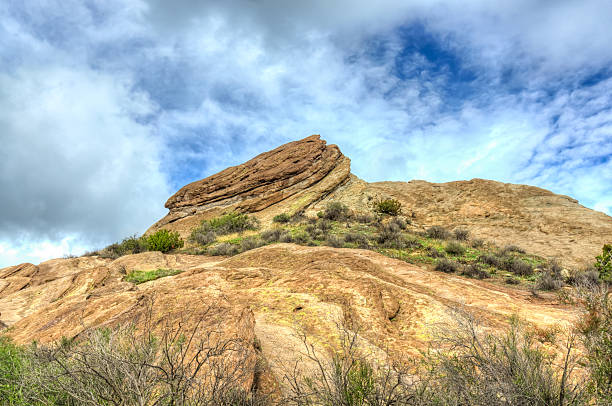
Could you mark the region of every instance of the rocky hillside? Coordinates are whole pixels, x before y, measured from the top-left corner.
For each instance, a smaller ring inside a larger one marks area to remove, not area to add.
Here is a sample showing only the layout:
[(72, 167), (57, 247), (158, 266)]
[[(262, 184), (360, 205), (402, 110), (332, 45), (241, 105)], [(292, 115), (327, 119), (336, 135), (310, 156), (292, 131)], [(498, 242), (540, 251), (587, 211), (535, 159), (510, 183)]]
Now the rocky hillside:
[(314, 215), (332, 201), (342, 202), (355, 211), (370, 212), (369, 202), (377, 198), (394, 198), (400, 201), (415, 225), (424, 229), (433, 225), (440, 225), (452, 229), (458, 227), (468, 228), (475, 237), (496, 242), (500, 246), (513, 244), (547, 258), (556, 258), (568, 266), (581, 267), (589, 263), (601, 250), (602, 245), (612, 239), (612, 217), (581, 206), (575, 199), (532, 186), (500, 183), (495, 181), (479, 179), (438, 184), (423, 181), (366, 183), (350, 173), (350, 162), (335, 145), (327, 145), (317, 134), (299, 141), (292, 142), (260, 155), (247, 162), (183, 187), (167, 201), (166, 206), (170, 210), (169, 214), (152, 226), (150, 231), (165, 228), (177, 231), (185, 238), (204, 219), (213, 218), (224, 212), (234, 210), (253, 213), (265, 223), (269, 223), (274, 215), (281, 213), (295, 214), (299, 212)]
[[(579, 311), (554, 293), (534, 294), (496, 280), (480, 280), (434, 270), (427, 258), (415, 263), (401, 259), (401, 250), (342, 248), (288, 244), (277, 239), (258, 248), (251, 247), (234, 256), (189, 255), (192, 244), (168, 254), (145, 252), (112, 259), (97, 255), (47, 261), (38, 265), (26, 264), (0, 269), (0, 329), (20, 344), (36, 340), (42, 343), (79, 336), (92, 328), (149, 320), (155, 325), (180, 322), (184, 326), (213, 331), (221, 337), (234, 337), (258, 345), (248, 346), (248, 362), (264, 359), (267, 382), (279, 381), (283, 366), (295, 362), (304, 348), (295, 331), (305, 331), (319, 343), (332, 343), (338, 333), (338, 322), (360, 327), (360, 335), (373, 354), (391, 353), (416, 354), (430, 343), (437, 325), (451, 320), (449, 309), (463, 307), (479, 317), (486, 327), (495, 329), (506, 324), (509, 317), (517, 314), (541, 330), (564, 327), (575, 321)], [(434, 225), (465, 229), (491, 247), (515, 244), (527, 251), (522, 258), (540, 265), (549, 257), (557, 257), (569, 266), (580, 266), (594, 258), (612, 235), (612, 218), (579, 205), (575, 200), (534, 187), (479, 180), (434, 184), (421, 181), (367, 183), (350, 174), (350, 162), (335, 145), (328, 145), (316, 135), (260, 155), (247, 162), (183, 187), (165, 203), (170, 213), (151, 227), (148, 235), (161, 228), (177, 231), (186, 239), (202, 221), (231, 211), (246, 212), (259, 218), (261, 230), (280, 227), (271, 220), (281, 212), (311, 220), (311, 231), (317, 232), (317, 214), (332, 202), (343, 202), (355, 215), (371, 213), (371, 202), (383, 197), (400, 200), (414, 236), (407, 244), (443, 257), (437, 246), (459, 261), (476, 261), (485, 248), (470, 248), (458, 255), (445, 243), (418, 233)], [(346, 228), (354, 235), (385, 226), (344, 221), (331, 221), (326, 227)], [(136, 272), (163, 272), (169, 271), (141, 284), (128, 277)], [(282, 232), (302, 233), (309, 227), (304, 223)]]

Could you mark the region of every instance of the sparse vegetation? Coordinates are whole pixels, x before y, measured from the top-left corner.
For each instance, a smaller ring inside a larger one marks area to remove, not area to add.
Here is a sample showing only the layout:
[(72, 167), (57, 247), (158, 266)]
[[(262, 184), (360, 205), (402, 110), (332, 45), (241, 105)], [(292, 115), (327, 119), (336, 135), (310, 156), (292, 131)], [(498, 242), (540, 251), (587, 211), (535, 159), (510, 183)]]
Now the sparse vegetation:
[(205, 234), (209, 232), (213, 232), (218, 235), (224, 235), (234, 233), (240, 233), (249, 230), (256, 230), (259, 226), (258, 220), (254, 217), (246, 214), (235, 212), (231, 212), (209, 220), (204, 220), (199, 228), (198, 228), (192, 233), (192, 237), (196, 233)]
[(163, 269), (159, 269), (151, 270), (134, 270), (130, 272), (125, 276), (125, 280), (135, 284), (139, 284), (164, 277), (169, 276), (175, 275), (181, 273), (182, 271), (174, 269)]
[(124, 255), (135, 254), (147, 251), (146, 239), (135, 235), (123, 239), (121, 242), (112, 244), (104, 248), (104, 249), (87, 254), (88, 255), (98, 255), (104, 258), (116, 259)]
[(184, 242), (180, 237), (178, 232), (171, 232), (165, 229), (161, 229), (145, 238), (147, 250), (152, 251), (160, 251), (164, 253), (175, 249), (182, 248), (184, 244)]

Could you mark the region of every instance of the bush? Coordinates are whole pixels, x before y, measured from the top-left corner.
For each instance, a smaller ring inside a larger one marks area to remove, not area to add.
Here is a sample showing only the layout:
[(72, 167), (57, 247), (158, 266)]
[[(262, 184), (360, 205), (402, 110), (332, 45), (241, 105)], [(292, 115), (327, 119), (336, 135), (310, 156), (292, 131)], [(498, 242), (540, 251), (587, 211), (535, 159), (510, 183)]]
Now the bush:
[(525, 277), (530, 276), (534, 273), (532, 265), (522, 260), (515, 258), (507, 258), (504, 262), (504, 268), (509, 271), (519, 276)]
[(473, 239), (471, 242), (471, 246), (474, 248), (482, 248), (484, 245), (484, 240), (482, 239)]
[(536, 283), (535, 288), (542, 290), (557, 290), (564, 286), (564, 281), (561, 273), (562, 269), (558, 262), (552, 260), (547, 266), (543, 268), (542, 272)]
[(557, 290), (564, 286), (564, 282), (560, 275), (554, 274), (548, 271), (541, 274), (535, 285), (536, 289), (554, 291), (552, 290)]
[(512, 285), (516, 285), (520, 284), (520, 280), (514, 277), (507, 277), (504, 282), (507, 284)]
[(261, 233), (260, 236), (266, 243), (271, 243), (280, 241), (282, 235), (287, 233), (286, 232), (286, 231), (279, 229), (273, 229), (269, 230), (266, 230)]
[(207, 232), (212, 231), (219, 235), (223, 235), (242, 232), (249, 230), (256, 230), (259, 226), (259, 221), (254, 217), (248, 216), (248, 215), (236, 212), (231, 212), (219, 217), (208, 220), (204, 220), (198, 230), (202, 232)]
[(572, 340), (558, 364), (540, 344), (528, 326), (515, 318), (511, 320), (510, 327), (503, 332), (495, 334), (483, 332), (473, 316), (465, 312), (458, 311), (456, 317), (456, 327), (446, 325), (439, 335), (438, 348), (448, 348), (448, 351), (432, 351), (427, 364), (432, 366), (432, 374), (429, 381), (436, 396), (436, 402), (426, 403), (440, 405), (486, 405), (559, 406), (587, 404), (585, 388), (572, 373), (576, 365)]
[(498, 268), (503, 268), (503, 264), (501, 260), (496, 256), (491, 254), (484, 254), (480, 256), (479, 256), (477, 260), (481, 263), (492, 266)]
[(292, 236), (292, 241), (297, 244), (304, 245), (309, 244), (310, 242), (310, 237), (307, 233), (303, 231), (299, 231)]
[(490, 278), (491, 276), (489, 273), (482, 269), (481, 268), (478, 264), (470, 264), (464, 268), (461, 274), (472, 278), (483, 279)]
[(240, 245), (240, 251), (243, 252), (258, 248), (264, 245), (264, 242), (260, 239), (256, 237), (250, 236), (251, 237), (246, 237), (241, 240)]
[(401, 249), (405, 248), (409, 245), (408, 242), (401, 232), (400, 227), (396, 224), (391, 222), (383, 225), (377, 237), (378, 244), (385, 248)]
[(447, 273), (454, 273), (460, 270), (460, 264), (454, 261), (446, 259), (447, 258), (440, 258), (436, 263), (435, 270)]
[(567, 279), (567, 283), (573, 286), (578, 287), (597, 287), (600, 281), (599, 272), (595, 269), (588, 269), (586, 270), (572, 273)]
[(96, 254), (104, 258), (116, 259), (125, 255), (135, 254), (147, 251), (146, 239), (134, 235), (123, 239), (120, 243), (116, 243), (112, 244), (97, 252), (91, 253), (89, 254), (96, 255)]
[(366, 224), (372, 223), (374, 221), (374, 217), (372, 215), (368, 214), (359, 213), (354, 216), (354, 220), (359, 223)]
[(366, 235), (365, 235), (361, 233), (349, 233), (344, 236), (345, 243), (351, 243), (356, 245), (360, 248), (369, 248), (369, 241)]
[(469, 231), (466, 229), (460, 228), (458, 228), (454, 230), (453, 231), (454, 238), (460, 241), (467, 241), (469, 238)]
[(580, 330), (588, 361), (587, 365), (591, 375), (591, 388), (601, 402), (595, 404), (609, 405), (612, 398), (612, 294), (609, 286), (603, 285), (580, 291), (587, 311), (579, 324)]
[(239, 248), (237, 245), (229, 243), (221, 243), (208, 248), (208, 252), (210, 255), (217, 256), (230, 256), (235, 255), (239, 252)]
[(432, 238), (444, 240), (449, 239), (451, 235), (450, 232), (443, 227), (441, 226), (433, 226), (428, 229), (427, 228), (426, 235), (427, 237)]
[(446, 255), (442, 252), (438, 251), (438, 249), (434, 247), (431, 246), (427, 248), (426, 253), (429, 257), (436, 258), (446, 257), (444, 256)]
[(196, 228), (198, 229), (193, 230), (189, 238), (193, 242), (205, 246), (215, 242), (217, 237), (216, 233), (212, 231), (207, 231), (201, 228)]
[[(20, 393), (15, 402), (0, 398), (0, 404), (7, 405), (182, 405), (254, 406), (260, 404), (257, 393), (241, 390), (255, 373), (254, 368), (250, 366), (252, 342), (236, 338), (221, 338), (214, 334), (222, 329), (221, 323), (211, 329), (201, 329), (202, 321), (187, 322), (186, 317), (173, 325), (166, 323), (155, 323), (150, 316), (145, 316), (146, 320), (141, 325), (129, 324), (83, 332), (78, 340), (66, 340), (48, 345), (33, 345), (22, 350), (21, 361), (23, 366), (20, 371), (16, 387)], [(196, 326), (187, 329), (186, 325)]]
[(180, 237), (178, 232), (171, 232), (165, 229), (161, 229), (156, 232), (148, 236), (145, 240), (147, 249), (150, 251), (156, 251), (167, 252), (171, 250), (180, 248), (184, 246), (184, 241)]
[(273, 222), (280, 223), (287, 223), (291, 220), (291, 216), (288, 216), (290, 215), (286, 213), (282, 213), (273, 217)]
[(390, 224), (394, 224), (398, 226), (401, 230), (406, 230), (407, 227), (409, 223), (405, 218), (399, 217), (395, 216), (397, 217), (393, 217), (389, 222)]
[(344, 220), (348, 217), (349, 211), (348, 207), (344, 204), (339, 202), (331, 202), (327, 204), (327, 205), (323, 213), (322, 217), (327, 220), (340, 221)]
[(526, 252), (525, 250), (515, 245), (506, 245), (502, 250), (502, 255), (506, 255), (509, 253), (516, 253), (525, 254)]
[(138, 270), (134, 270), (130, 272), (125, 276), (125, 280), (135, 284), (139, 284), (164, 277), (176, 275), (182, 272), (181, 270), (169, 269), (157, 269), (155, 270), (150, 270), (146, 271)]
[(602, 249), (602, 254), (596, 257), (596, 261), (594, 265), (596, 270), (598, 270), (600, 278), (605, 281), (612, 282), (612, 244), (605, 244)]
[(21, 389), (21, 375), (24, 365), (24, 357), (23, 350), (12, 342), (8, 337), (0, 336), (0, 404), (7, 405), (13, 405), (24, 404)]
[(445, 249), (446, 252), (452, 255), (459, 256), (465, 254), (466, 250), (466, 249), (462, 244), (453, 241), (446, 244)]
[(396, 216), (401, 214), (402, 210), (401, 211), (402, 204), (396, 199), (388, 198), (390, 199), (379, 199), (373, 202), (372, 205), (374, 211), (379, 214), (384, 214), (392, 216)]

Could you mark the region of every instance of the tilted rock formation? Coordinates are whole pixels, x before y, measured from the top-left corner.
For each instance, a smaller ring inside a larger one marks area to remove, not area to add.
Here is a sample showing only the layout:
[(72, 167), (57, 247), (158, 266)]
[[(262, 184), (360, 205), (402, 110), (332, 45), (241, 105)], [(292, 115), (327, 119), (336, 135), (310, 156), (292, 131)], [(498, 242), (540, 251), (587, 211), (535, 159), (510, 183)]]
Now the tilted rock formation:
[(166, 202), (165, 207), (170, 210), (169, 214), (154, 225), (152, 231), (164, 227), (186, 234), (203, 219), (216, 215), (221, 211), (236, 210), (242, 212), (256, 213), (282, 202), (283, 207), (290, 207), (291, 212), (298, 212), (325, 196), (347, 180), (350, 174), (350, 160), (343, 155), (336, 145), (327, 145), (317, 134), (301, 140), (288, 143), (268, 152), (263, 153), (243, 164), (229, 168), (209, 177), (184, 186)]

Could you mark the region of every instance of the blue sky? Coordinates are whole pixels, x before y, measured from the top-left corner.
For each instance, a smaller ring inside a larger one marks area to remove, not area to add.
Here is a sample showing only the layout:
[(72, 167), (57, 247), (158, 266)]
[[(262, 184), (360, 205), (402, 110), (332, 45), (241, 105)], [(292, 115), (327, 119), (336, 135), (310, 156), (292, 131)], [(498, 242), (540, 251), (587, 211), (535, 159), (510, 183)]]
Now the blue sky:
[(34, 262), (104, 246), (128, 235), (140, 233), (166, 213), (163, 204), (180, 186), (244, 161), (280, 144), (317, 133), (351, 157), (353, 172), (367, 181), (420, 179), (441, 182), (478, 177), (540, 186), (578, 199), (585, 206), (611, 214), (612, 205), (612, 3), (608, 1), (444, 1), (333, 1), (289, 2), (281, 0), (203, 1), (126, 0), (122, 1), (7, 1), (0, 6), (0, 267), (26, 261)]

